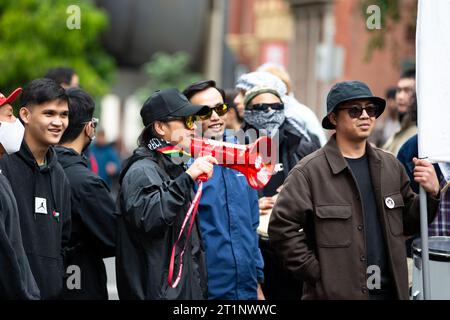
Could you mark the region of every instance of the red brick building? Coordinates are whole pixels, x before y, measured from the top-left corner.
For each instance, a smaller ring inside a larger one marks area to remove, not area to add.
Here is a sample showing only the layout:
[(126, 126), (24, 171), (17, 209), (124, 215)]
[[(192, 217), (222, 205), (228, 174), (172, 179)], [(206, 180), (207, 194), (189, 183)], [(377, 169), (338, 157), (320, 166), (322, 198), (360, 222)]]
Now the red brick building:
[[(396, 84), (401, 70), (414, 64), (415, 54), (414, 26), (417, 6), (417, 0), (399, 0), (400, 20), (394, 24), (381, 25), (382, 30), (369, 30), (366, 23), (372, 13), (365, 14), (366, 11), (361, 0), (230, 0), (228, 11), (228, 28), (227, 43), (233, 50), (238, 62), (250, 70), (267, 61), (277, 62), (286, 66), (292, 78), (297, 98), (309, 106), (321, 117), (325, 111), (325, 99), (330, 86), (337, 81), (356, 79), (367, 82), (375, 94), (383, 96), (386, 88)], [(369, 39), (380, 32), (384, 34), (385, 44), (382, 50), (373, 50), (370, 61), (366, 59)]]

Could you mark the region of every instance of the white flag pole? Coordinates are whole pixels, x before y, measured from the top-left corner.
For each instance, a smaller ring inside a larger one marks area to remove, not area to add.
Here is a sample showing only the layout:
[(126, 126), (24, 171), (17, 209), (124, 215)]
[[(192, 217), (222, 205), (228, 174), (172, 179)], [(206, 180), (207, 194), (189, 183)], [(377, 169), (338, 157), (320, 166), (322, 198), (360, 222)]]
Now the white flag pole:
[(431, 289), (430, 280), (429, 263), (428, 230), (427, 207), (427, 198), (425, 190), (420, 186), (420, 216), (421, 238), (421, 243), (422, 251), (421, 249), (422, 261), (422, 267), (423, 289), (423, 295), (425, 300), (431, 300)]
[[(448, 16), (450, 12), (450, 0), (419, 0), (416, 39), (416, 81), (418, 109), (418, 145), (419, 157), (426, 158), (432, 162), (450, 162), (450, 110), (449, 106), (450, 96), (450, 36), (450, 20)], [(431, 299), (428, 246), (428, 233), (426, 195), (421, 187), (420, 195), (421, 205), (421, 214), (420, 219), (421, 223), (423, 291), (425, 299)]]
[[(429, 262), (428, 239), (428, 230), (427, 207), (427, 198), (425, 190), (420, 186), (420, 212), (421, 246), (422, 268), (421, 267), (423, 286), (423, 296), (425, 300), (430, 300), (431, 287), (430, 285)], [(416, 40), (416, 60), (417, 74), (420, 75), (420, 71), (419, 69), (423, 67), (419, 48), (421, 39), (420, 37), (423, 25), (421, 25), (424, 21), (423, 16), (425, 8), (425, 1), (419, 0), (418, 6)], [(422, 159), (426, 157), (423, 153), (423, 139), (418, 138), (418, 156)], [(418, 101), (423, 101), (420, 99), (421, 87), (419, 84), (422, 79), (418, 75), (416, 83), (416, 92)], [(418, 137), (422, 137), (420, 122), (420, 113), (419, 108), (421, 109), (422, 105), (418, 103)]]

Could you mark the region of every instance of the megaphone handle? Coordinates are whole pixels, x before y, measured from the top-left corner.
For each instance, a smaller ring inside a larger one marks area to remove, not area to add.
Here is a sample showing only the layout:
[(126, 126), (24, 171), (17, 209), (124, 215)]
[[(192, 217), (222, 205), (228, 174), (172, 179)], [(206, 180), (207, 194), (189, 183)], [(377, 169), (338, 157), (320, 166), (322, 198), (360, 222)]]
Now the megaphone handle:
[(204, 182), (208, 180), (208, 178), (207, 174), (203, 173), (204, 174), (199, 175), (196, 180), (199, 181), (200, 181)]

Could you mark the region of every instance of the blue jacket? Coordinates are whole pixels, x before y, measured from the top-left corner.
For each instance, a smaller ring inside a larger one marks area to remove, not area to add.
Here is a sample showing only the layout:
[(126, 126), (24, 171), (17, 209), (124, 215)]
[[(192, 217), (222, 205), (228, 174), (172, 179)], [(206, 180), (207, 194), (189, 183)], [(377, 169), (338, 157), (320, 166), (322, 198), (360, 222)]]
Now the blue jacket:
[[(414, 164), (412, 160), (414, 157), (418, 157), (418, 138), (417, 134), (407, 140), (401, 147), (398, 153), (397, 158), (404, 166), (407, 173), (410, 179), (410, 183), (411, 187), (415, 193), (419, 193), (420, 187), (418, 183), (414, 181)], [(434, 166), (437, 176), (440, 181), (443, 179), (442, 174), (438, 165), (434, 163), (433, 167)]]
[(117, 168), (117, 176), (121, 169), (121, 163), (119, 155), (115, 148), (110, 144), (100, 146), (96, 144), (92, 144), (89, 150), (93, 153), (98, 164), (98, 174), (107, 185), (111, 188), (112, 184), (112, 177), (107, 174), (106, 169), (106, 165), (110, 162), (114, 163)]
[(249, 186), (244, 175), (237, 171), (224, 167), (215, 165), (213, 176), (204, 185), (198, 213), (203, 241), (205, 246), (208, 277), (208, 299), (257, 299), (257, 286), (258, 280), (263, 280), (263, 260), (258, 244), (258, 238), (256, 230), (259, 224), (259, 213), (257, 192)]

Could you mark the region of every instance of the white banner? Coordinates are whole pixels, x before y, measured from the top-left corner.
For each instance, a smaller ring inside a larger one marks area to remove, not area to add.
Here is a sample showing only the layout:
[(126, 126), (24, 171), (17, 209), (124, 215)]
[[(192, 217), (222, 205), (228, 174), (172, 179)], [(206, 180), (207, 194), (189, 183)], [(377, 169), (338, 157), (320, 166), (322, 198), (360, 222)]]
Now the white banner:
[(450, 162), (450, 0), (419, 0), (416, 40), (416, 80), (418, 111), (418, 127), (419, 157), (426, 157), (433, 162)]

